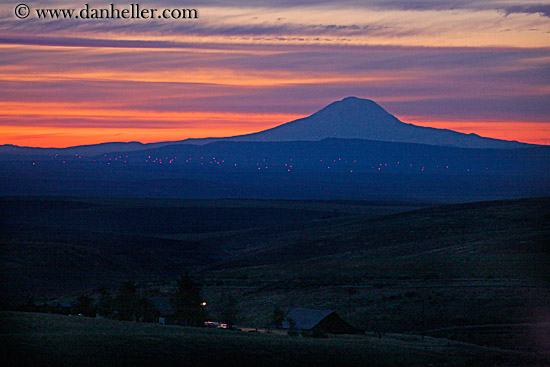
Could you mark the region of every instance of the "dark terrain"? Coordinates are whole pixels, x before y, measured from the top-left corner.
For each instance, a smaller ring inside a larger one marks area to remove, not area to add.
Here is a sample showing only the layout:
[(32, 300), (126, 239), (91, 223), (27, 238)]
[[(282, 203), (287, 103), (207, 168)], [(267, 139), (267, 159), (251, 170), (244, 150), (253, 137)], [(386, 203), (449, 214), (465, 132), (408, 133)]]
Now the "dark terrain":
[(356, 140), (328, 139), (323, 141), (273, 142), (218, 142), (205, 145), (182, 144), (135, 152), (108, 153), (98, 156), (69, 155), (11, 156), (0, 156), (0, 195), (66, 195), (103, 197), (214, 198), (298, 199), (408, 200), (412, 198), (431, 201), (441, 200), (451, 202), (545, 196), (550, 195), (550, 149), (546, 147), (533, 147), (513, 149), (470, 149), (414, 144)]
[[(332, 355), (326, 351), (336, 346), (357, 355), (357, 362), (380, 358), (380, 365), (426, 365), (427, 360), (438, 365), (545, 365), (547, 358), (550, 315), (550, 251), (549, 244), (550, 198), (508, 200), (447, 205), (418, 202), (243, 200), (181, 200), (47, 197), (4, 197), (0, 202), (2, 280), (4, 305), (32, 298), (38, 301), (70, 300), (82, 293), (93, 294), (100, 285), (115, 289), (122, 281), (133, 280), (153, 295), (173, 290), (175, 278), (188, 269), (201, 284), (212, 318), (219, 314), (220, 296), (231, 295), (238, 301), (239, 325), (265, 327), (275, 305), (287, 311), (295, 307), (333, 309), (358, 328), (383, 335), (382, 339), (335, 339), (312, 341), (273, 336), (249, 336), (206, 331), (143, 325), (120, 339), (127, 329), (111, 321), (66, 321), (60, 316), (4, 315), (14, 328), (2, 334), (15, 346), (31, 345), (44, 360), (60, 358), (81, 365), (95, 349), (86, 349), (90, 342), (107, 351), (97, 357), (119, 362), (118, 352), (147, 360), (158, 353), (163, 361), (190, 357), (189, 352), (174, 352), (188, 338), (206, 341), (198, 347), (204, 354), (210, 340), (220, 346), (211, 354), (212, 360), (222, 359), (226, 352), (257, 343), (262, 352), (243, 352), (247, 361), (273, 359), (274, 365), (311, 358), (323, 362)], [(422, 334), (437, 338), (429, 342), (447, 346), (464, 343), (474, 350), (464, 354), (422, 347)], [(54, 346), (67, 340), (72, 347), (84, 347), (82, 353), (58, 350)], [(284, 356), (275, 359), (264, 343), (285, 349)], [(135, 342), (149, 343), (151, 349), (143, 353), (128, 347)], [(72, 322), (84, 322), (86, 332), (71, 333)], [(380, 352), (386, 348), (398, 348), (395, 360)], [(126, 341), (107, 345), (100, 334)], [(395, 347), (406, 340), (411, 345)]]

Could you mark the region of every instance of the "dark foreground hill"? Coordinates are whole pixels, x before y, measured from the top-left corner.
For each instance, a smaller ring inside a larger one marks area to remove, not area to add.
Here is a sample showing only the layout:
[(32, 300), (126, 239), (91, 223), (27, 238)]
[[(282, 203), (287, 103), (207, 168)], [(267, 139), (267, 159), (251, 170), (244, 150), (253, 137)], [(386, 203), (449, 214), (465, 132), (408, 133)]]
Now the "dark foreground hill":
[[(220, 293), (229, 292), (239, 299), (244, 319), (261, 324), (268, 321), (274, 303), (283, 309), (306, 307), (317, 309), (336, 309), (354, 324), (367, 330), (420, 332), (447, 328), (443, 335), (469, 341), (475, 340), (487, 345), (533, 350), (541, 350), (541, 339), (532, 335), (513, 337), (493, 326), (527, 324), (550, 321), (550, 276), (550, 250), (548, 246), (550, 210), (550, 199), (533, 199), (474, 203), (438, 207), (379, 217), (369, 220), (351, 219), (337, 223), (327, 223), (324, 227), (287, 233), (266, 243), (265, 247), (237, 257), (202, 273), (211, 304), (216, 304)], [(477, 324), (480, 329), (470, 327)]]
[(528, 366), (532, 367), (545, 366), (549, 362), (548, 355), (544, 355), (482, 346), (440, 338), (393, 334), (379, 338), (371, 334), (363, 336), (333, 336), (319, 339), (270, 334), (157, 325), (42, 314), (0, 313), (0, 352), (3, 361), (15, 366), (171, 366), (179, 365), (208, 366), (349, 366)]
[(285, 231), (320, 225), (322, 223), (358, 215), (370, 217), (403, 211), (428, 205), (423, 203), (389, 202), (362, 202), (217, 200), (108, 199), (53, 197), (0, 197), (0, 250), (2, 302), (16, 301), (20, 302), (32, 297), (41, 299), (50, 296), (58, 296), (77, 291), (94, 289), (99, 286), (116, 287), (124, 280), (153, 281), (176, 278), (184, 271), (204, 268), (236, 255), (250, 246), (262, 246), (262, 242), (268, 237)]
[(201, 201), (53, 198), (6, 198), (2, 200), (1, 262), (4, 300), (23, 295), (37, 299), (69, 293), (69, 298), (105, 286), (115, 289), (124, 280), (134, 280), (153, 293), (171, 290), (174, 279), (185, 270), (191, 270), (203, 288), (209, 310), (214, 317), (219, 314), (223, 296), (232, 295), (237, 301), (240, 325), (266, 326), (275, 305), (286, 311), (295, 308), (334, 309), (358, 328), (371, 331), (421, 333), (484, 345), (533, 353), (543, 349), (539, 331), (530, 327), (549, 321), (550, 287), (550, 254), (547, 242), (549, 236), (550, 198), (484, 202), (430, 207), (414, 210), (414, 203), (300, 201)]

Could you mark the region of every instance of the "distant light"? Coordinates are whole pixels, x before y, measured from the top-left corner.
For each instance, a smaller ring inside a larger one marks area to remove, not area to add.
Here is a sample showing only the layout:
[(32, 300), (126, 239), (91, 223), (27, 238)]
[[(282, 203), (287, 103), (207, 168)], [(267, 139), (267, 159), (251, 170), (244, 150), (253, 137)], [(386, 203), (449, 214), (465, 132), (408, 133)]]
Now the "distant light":
[(201, 305), (202, 306), (206, 306), (207, 303), (206, 302), (202, 302)]

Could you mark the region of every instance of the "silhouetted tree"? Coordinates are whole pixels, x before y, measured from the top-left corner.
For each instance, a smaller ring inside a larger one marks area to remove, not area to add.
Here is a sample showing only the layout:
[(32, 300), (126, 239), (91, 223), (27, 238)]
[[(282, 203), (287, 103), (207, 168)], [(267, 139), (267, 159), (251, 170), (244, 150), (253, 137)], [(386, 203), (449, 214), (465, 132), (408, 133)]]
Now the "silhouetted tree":
[(100, 290), (100, 296), (97, 307), (97, 310), (96, 310), (98, 314), (104, 317), (108, 317), (112, 315), (114, 311), (115, 305), (115, 301), (111, 296), (107, 289), (103, 288), (101, 289)]
[(207, 320), (207, 313), (205, 308), (202, 304), (203, 302), (200, 285), (192, 279), (188, 272), (187, 272), (179, 278), (177, 282), (177, 289), (172, 299), (172, 303), (174, 307), (176, 319), (180, 320), (183, 324), (191, 326), (203, 326), (205, 321)]
[(96, 310), (95, 311), (94, 301), (92, 298), (87, 295), (80, 295), (77, 299), (77, 301), (74, 307), (75, 313), (84, 315), (85, 316), (91, 317), (95, 316)]
[(122, 320), (136, 320), (136, 309), (138, 300), (137, 293), (137, 288), (134, 282), (129, 281), (124, 283), (120, 289), (118, 294), (114, 301), (116, 311), (118, 311), (118, 318)]
[(141, 297), (137, 302), (136, 307), (135, 313), (136, 311), (136, 319), (140, 321), (147, 322), (156, 322), (158, 319), (159, 313), (151, 300), (145, 297)]
[(285, 319), (285, 313), (276, 305), (275, 304), (271, 317), (271, 323), (277, 328), (281, 328), (283, 323)]
[(22, 306), (22, 311), (27, 312), (38, 312), (38, 307), (35, 302), (33, 298), (29, 298), (26, 303), (26, 304)]
[(221, 310), (220, 315), (220, 322), (227, 324), (228, 328), (232, 328), (238, 320), (239, 314), (237, 306), (237, 302), (235, 298), (231, 295), (224, 294), (220, 300), (220, 306)]

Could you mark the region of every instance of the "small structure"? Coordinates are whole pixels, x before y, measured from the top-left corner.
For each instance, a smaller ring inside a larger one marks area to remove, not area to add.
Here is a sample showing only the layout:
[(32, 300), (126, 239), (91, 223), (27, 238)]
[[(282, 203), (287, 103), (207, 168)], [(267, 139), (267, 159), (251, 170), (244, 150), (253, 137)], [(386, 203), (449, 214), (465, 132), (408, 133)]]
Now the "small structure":
[(348, 323), (344, 320), (333, 310), (320, 310), (296, 308), (289, 313), (282, 325), (283, 329), (292, 329), (304, 331), (319, 332), (338, 334), (356, 334), (362, 332)]

